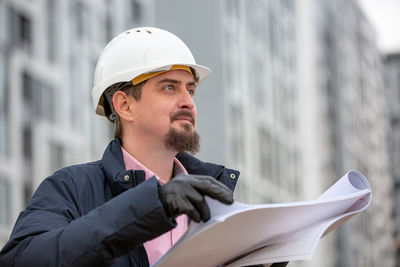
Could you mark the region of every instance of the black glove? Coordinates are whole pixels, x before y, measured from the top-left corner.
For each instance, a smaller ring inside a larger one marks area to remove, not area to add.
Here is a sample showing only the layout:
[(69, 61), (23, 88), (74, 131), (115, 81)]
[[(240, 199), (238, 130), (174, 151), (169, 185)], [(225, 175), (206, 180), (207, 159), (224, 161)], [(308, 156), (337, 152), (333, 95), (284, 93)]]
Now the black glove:
[(209, 208), (203, 197), (208, 196), (226, 204), (232, 204), (234, 200), (232, 191), (214, 178), (209, 176), (191, 175), (178, 175), (170, 180), (167, 184), (159, 187), (159, 195), (160, 199), (163, 204), (166, 214), (171, 218), (175, 218), (179, 215), (185, 213), (195, 222), (206, 221), (210, 219), (210, 213)]

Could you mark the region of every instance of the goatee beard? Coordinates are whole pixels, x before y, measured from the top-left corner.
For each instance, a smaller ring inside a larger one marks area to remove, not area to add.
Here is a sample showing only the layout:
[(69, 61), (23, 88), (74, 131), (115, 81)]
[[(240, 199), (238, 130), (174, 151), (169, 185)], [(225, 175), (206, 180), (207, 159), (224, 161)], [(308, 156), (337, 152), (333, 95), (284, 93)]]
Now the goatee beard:
[(185, 131), (177, 131), (175, 128), (171, 127), (169, 131), (165, 137), (165, 145), (168, 150), (181, 152), (186, 151), (194, 154), (198, 152), (200, 147), (200, 136), (194, 129), (192, 133), (191, 130), (192, 126), (188, 125), (183, 125)]

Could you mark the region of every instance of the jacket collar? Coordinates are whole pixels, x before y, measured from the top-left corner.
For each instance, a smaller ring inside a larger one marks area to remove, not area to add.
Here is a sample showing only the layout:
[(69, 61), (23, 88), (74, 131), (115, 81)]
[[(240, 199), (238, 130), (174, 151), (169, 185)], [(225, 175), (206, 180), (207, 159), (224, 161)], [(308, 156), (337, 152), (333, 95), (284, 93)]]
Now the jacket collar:
[[(145, 172), (142, 170), (126, 170), (123, 158), (120, 139), (117, 138), (110, 142), (103, 155), (102, 160), (102, 164), (106, 177), (106, 179), (110, 186), (113, 196), (117, 195), (128, 189), (137, 185), (145, 180)], [(212, 176), (216, 178), (221, 174), (224, 168), (223, 166), (210, 163), (205, 163), (185, 152), (177, 153), (177, 158), (185, 168), (189, 174), (206, 175)]]
[(220, 165), (209, 163), (204, 162), (198, 159), (186, 152), (182, 152), (177, 154), (177, 158), (182, 164), (185, 168), (189, 174), (206, 175), (212, 176), (216, 178), (221, 174), (224, 168), (225, 167)]
[(106, 178), (111, 188), (112, 193), (114, 196), (119, 194), (128, 189), (137, 185), (145, 180), (145, 172), (142, 170), (127, 170), (126, 171), (121, 148), (121, 141), (117, 138), (110, 142), (103, 155), (102, 159), (102, 163), (103, 169), (105, 173)]

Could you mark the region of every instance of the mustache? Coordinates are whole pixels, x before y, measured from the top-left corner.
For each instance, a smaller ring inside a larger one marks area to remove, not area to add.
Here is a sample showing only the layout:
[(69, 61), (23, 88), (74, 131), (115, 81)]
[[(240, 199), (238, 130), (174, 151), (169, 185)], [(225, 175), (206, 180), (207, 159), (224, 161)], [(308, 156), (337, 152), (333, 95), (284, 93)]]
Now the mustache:
[(170, 121), (172, 122), (178, 118), (182, 116), (187, 117), (189, 117), (191, 120), (192, 124), (195, 124), (195, 118), (192, 112), (188, 110), (180, 110), (176, 112), (171, 115)]

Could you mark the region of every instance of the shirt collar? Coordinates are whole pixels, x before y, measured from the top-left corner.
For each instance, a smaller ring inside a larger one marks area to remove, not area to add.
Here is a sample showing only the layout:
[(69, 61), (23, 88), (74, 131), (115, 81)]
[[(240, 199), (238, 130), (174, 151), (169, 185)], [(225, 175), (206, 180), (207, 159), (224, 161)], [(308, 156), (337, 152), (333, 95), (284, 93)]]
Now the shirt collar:
[[(126, 170), (143, 170), (145, 173), (145, 178), (146, 180), (154, 176), (156, 177), (156, 178), (161, 184), (165, 184), (166, 182), (156, 175), (150, 170), (131, 155), (121, 146), (122, 153), (125, 166)], [(174, 160), (173, 172), (173, 176), (176, 176), (180, 174), (188, 174), (188, 173), (180, 161), (175, 157)]]

